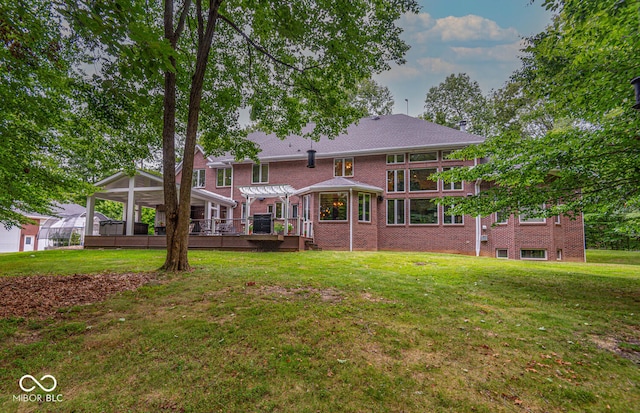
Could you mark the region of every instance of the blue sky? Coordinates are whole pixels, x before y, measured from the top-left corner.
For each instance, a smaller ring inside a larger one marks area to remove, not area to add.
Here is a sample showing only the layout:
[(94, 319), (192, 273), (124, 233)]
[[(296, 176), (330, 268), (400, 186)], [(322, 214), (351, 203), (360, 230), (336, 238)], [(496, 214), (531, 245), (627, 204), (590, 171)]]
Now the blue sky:
[(374, 77), (377, 82), (389, 88), (395, 99), (394, 113), (407, 113), (407, 103), (404, 99), (409, 99), (409, 115), (416, 116), (423, 112), (424, 101), (428, 88), (439, 85), (450, 73), (465, 73), (478, 82), (485, 96), (490, 90), (502, 87), (513, 71), (520, 67), (519, 53), (522, 38), (541, 32), (550, 21), (551, 14), (541, 7), (541, 0), (531, 5), (529, 0), (419, 0), (422, 7), (420, 14), (404, 16), (399, 23), (405, 30), (403, 38), (411, 47), (406, 56), (407, 63), (402, 66), (395, 66), (389, 71)]

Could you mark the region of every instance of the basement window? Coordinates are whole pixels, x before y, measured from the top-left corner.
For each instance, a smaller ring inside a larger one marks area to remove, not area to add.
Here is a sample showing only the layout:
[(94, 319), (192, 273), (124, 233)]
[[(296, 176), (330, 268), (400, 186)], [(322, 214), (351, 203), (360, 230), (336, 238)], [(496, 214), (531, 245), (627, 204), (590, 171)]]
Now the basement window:
[(503, 259), (508, 259), (508, 249), (496, 249), (496, 258)]
[(521, 259), (536, 260), (546, 260), (547, 258), (547, 251), (544, 249), (522, 249), (521, 252)]

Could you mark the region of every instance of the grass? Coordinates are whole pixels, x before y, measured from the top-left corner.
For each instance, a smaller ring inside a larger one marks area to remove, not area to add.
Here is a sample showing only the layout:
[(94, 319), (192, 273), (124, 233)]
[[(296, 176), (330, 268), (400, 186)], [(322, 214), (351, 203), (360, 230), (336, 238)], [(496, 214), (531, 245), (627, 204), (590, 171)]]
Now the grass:
[(632, 265), (640, 265), (640, 251), (604, 250), (587, 250), (587, 261), (591, 263), (612, 263)]
[[(637, 357), (640, 334), (640, 271), (634, 265), (532, 262), (522, 262), (439, 254), (375, 252), (327, 252), (279, 253), (191, 252), (190, 263), (197, 268), (189, 274), (160, 275), (161, 281), (92, 305), (67, 309), (52, 319), (0, 319), (0, 411), (17, 411), (196, 412), (563, 412), (640, 411), (640, 371)], [(0, 274), (7, 276), (46, 274), (61, 276), (77, 273), (151, 271), (162, 265), (163, 251), (53, 251), (0, 256)], [(24, 374), (56, 376), (63, 402), (43, 404), (13, 401), (12, 395), (22, 394), (17, 382)], [(589, 261), (610, 261), (611, 255), (589, 252)], [(623, 262), (638, 262), (631, 254)]]

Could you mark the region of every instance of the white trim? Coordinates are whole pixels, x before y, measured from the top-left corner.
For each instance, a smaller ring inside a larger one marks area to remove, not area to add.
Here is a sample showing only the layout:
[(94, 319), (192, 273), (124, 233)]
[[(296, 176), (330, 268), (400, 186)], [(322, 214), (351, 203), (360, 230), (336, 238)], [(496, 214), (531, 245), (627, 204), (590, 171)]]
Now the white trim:
[[(521, 248), (520, 251), (520, 259), (523, 260), (531, 260), (544, 261), (548, 260), (548, 253), (547, 249), (539, 248)], [(526, 258), (522, 256), (523, 251), (543, 251), (544, 253), (544, 258)]]
[[(317, 153), (315, 159), (330, 159), (342, 157), (352, 157), (370, 155), (385, 155), (391, 152), (406, 152), (417, 151), (426, 152), (439, 150), (445, 148), (451, 148), (452, 144), (435, 144), (431, 145), (402, 147), (393, 148), (393, 147), (346, 151)], [(261, 162), (291, 161), (302, 160), (307, 160), (306, 154), (302, 155), (298, 154), (291, 155), (284, 155), (259, 158)], [(227, 165), (231, 163), (253, 163), (253, 160), (247, 159), (237, 162), (235, 158), (231, 157), (209, 161), (206, 166), (213, 167), (217, 167), (220, 165)], [(470, 142), (463, 142), (455, 144), (457, 150), (468, 146), (480, 144), (485, 141), (474, 141)], [(433, 161), (425, 161), (428, 162), (435, 162)]]
[[(431, 162), (438, 162), (439, 160), (439, 152), (438, 150), (434, 150), (432, 151), (426, 151), (409, 153), (408, 156), (408, 163), (412, 163)], [(435, 153), (436, 158), (432, 160), (422, 160), (412, 161), (411, 158), (412, 155), (430, 154)]]
[[(506, 248), (496, 248), (495, 253), (496, 258), (499, 259), (509, 259), (508, 253), (508, 249)], [(506, 252), (506, 256), (504, 257), (502, 257), (498, 255), (498, 251), (504, 251)]]
[[(355, 158), (353, 157), (335, 157), (333, 163), (333, 176), (335, 177), (350, 178), (354, 176), (355, 174)], [(342, 175), (336, 175), (336, 162), (341, 160), (342, 164)], [(347, 167), (346, 169), (347, 160), (351, 160), (351, 173), (350, 175), (346, 175)]]
[[(437, 189), (425, 189), (413, 190), (411, 189), (412, 177), (412, 172), (410, 171), (417, 170), (431, 170), (429, 169), (435, 170), (436, 174), (438, 171), (438, 167), (422, 167), (420, 168), (409, 168), (408, 171), (408, 192), (413, 193), (420, 193), (439, 192), (439, 181), (441, 180), (432, 181), (429, 179), (427, 180), (434, 183)], [(428, 175), (431, 176), (432, 174)]]

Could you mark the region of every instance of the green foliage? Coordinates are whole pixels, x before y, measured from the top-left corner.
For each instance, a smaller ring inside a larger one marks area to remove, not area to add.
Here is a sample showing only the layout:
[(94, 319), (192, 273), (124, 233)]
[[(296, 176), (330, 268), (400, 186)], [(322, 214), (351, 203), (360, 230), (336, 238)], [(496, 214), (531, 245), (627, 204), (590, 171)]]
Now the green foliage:
[[(484, 215), (500, 210), (516, 211), (525, 208), (537, 208), (545, 202), (546, 209), (538, 211), (540, 215), (552, 216), (561, 213), (573, 215), (582, 211), (598, 213), (615, 212), (623, 208), (635, 210), (640, 206), (640, 166), (640, 113), (633, 110), (632, 89), (628, 82), (637, 75), (637, 53), (640, 48), (640, 23), (637, 2), (610, 0), (592, 2), (553, 0), (542, 4), (558, 13), (545, 31), (529, 39), (521, 70), (514, 75), (514, 90), (503, 95), (506, 99), (501, 121), (506, 126), (484, 144), (458, 153), (461, 158), (484, 158), (488, 161), (472, 169), (444, 173), (440, 176), (446, 180), (482, 180), (489, 189), (476, 196), (456, 202), (457, 211)], [(538, 127), (527, 129), (534, 122)]]
[(640, 214), (636, 213), (612, 213), (594, 214), (585, 214), (585, 238), (587, 248), (591, 248), (621, 250), (640, 250)]
[(64, 163), (69, 157), (65, 124), (65, 113), (69, 108), (67, 74), (70, 68), (69, 60), (73, 50), (60, 33), (60, 20), (46, 3), (35, 1), (26, 1), (18, 3), (3, 2), (0, 8), (0, 99), (2, 106), (0, 113), (0, 221), (9, 226), (25, 222), (25, 218), (18, 211), (49, 214), (51, 200), (67, 201), (72, 193), (82, 189), (78, 175)]
[(453, 128), (458, 128), (460, 121), (467, 121), (467, 128), (470, 132), (485, 135), (487, 126), (487, 101), (483, 96), (478, 83), (471, 80), (467, 73), (450, 74), (440, 85), (430, 88), (425, 98), (425, 111), (420, 118)]
[[(106, 200), (100, 200), (96, 200), (95, 211), (103, 214), (111, 220), (121, 220), (123, 215), (123, 205), (122, 203)], [(149, 234), (154, 234), (155, 216), (155, 209), (143, 207), (142, 210), (140, 222), (148, 224)]]
[(373, 115), (388, 115), (392, 114), (394, 103), (393, 97), (389, 89), (385, 86), (380, 85), (372, 79), (366, 78), (359, 82), (351, 100), (353, 106), (361, 111), (362, 117)]

